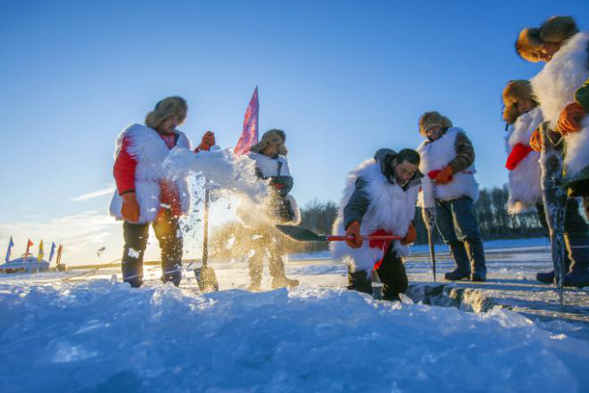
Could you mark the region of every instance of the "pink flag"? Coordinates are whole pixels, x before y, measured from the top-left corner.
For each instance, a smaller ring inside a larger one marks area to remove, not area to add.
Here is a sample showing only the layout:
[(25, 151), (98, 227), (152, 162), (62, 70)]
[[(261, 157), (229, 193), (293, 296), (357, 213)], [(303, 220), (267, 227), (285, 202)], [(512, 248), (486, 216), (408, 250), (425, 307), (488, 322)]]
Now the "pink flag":
[(250, 150), (252, 146), (258, 142), (258, 114), (259, 110), (258, 93), (258, 88), (256, 87), (253, 95), (247, 108), (244, 120), (243, 128), (243, 132), (233, 152), (237, 155), (247, 154)]

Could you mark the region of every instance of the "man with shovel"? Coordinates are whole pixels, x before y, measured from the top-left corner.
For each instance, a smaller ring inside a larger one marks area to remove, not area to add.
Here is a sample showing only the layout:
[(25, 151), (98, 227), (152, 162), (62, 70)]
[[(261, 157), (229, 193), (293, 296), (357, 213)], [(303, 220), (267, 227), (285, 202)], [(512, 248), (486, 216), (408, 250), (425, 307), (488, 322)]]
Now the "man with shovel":
[[(376, 274), (384, 285), (383, 300), (399, 300), (399, 293), (404, 293), (408, 286), (408, 278), (401, 258), (409, 255), (408, 245), (415, 241), (416, 235), (413, 223), (416, 202), (421, 185), (421, 175), (418, 169), (420, 157), (416, 150), (404, 149), (398, 153), (389, 149), (379, 149), (374, 157), (365, 161), (349, 174), (337, 218), (334, 224), (334, 234), (344, 234), (349, 238), (344, 242), (332, 242), (332, 251), (335, 257), (341, 258), (349, 264), (348, 271), (349, 289), (372, 293), (371, 280)], [(361, 234), (372, 236), (384, 236), (395, 235), (400, 236), (402, 240), (386, 241), (364, 241)]]
[[(179, 226), (179, 217), (187, 213), (190, 203), (186, 179), (171, 180), (167, 178), (161, 166), (171, 150), (176, 147), (191, 148), (187, 136), (176, 128), (184, 122), (187, 112), (187, 104), (183, 98), (175, 96), (161, 100), (145, 118), (145, 125), (133, 124), (123, 130), (117, 138), (113, 173), (117, 187), (110, 205), (110, 213), (119, 220), (123, 220), (124, 252), (122, 259), (122, 267), (123, 281), (127, 282), (133, 287), (140, 287), (143, 283), (143, 255), (146, 248), (149, 234), (149, 226), (152, 224), (161, 249), (162, 265), (162, 281), (179, 285), (182, 277), (181, 269), (183, 244)], [(214, 134), (207, 132), (196, 151), (207, 150), (215, 143)]]

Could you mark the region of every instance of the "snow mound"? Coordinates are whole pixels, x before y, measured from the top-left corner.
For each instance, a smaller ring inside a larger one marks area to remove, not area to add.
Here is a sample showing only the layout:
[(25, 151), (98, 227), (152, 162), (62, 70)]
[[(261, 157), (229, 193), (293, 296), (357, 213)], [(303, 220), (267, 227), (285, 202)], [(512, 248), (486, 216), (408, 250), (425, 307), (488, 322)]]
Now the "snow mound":
[(498, 392), (580, 392), (589, 382), (586, 366), (589, 359), (589, 343), (562, 335), (552, 336), (521, 315), (497, 309), (485, 314), (466, 313), (456, 309), (373, 301), (370, 297), (351, 291), (303, 287), (291, 291), (279, 290), (262, 293), (250, 293), (238, 290), (224, 291), (203, 296), (188, 289), (179, 289), (169, 285), (131, 289), (127, 284), (99, 280), (83, 283), (54, 283), (46, 285), (0, 282), (0, 358), (5, 360), (0, 370), (0, 384), (3, 392), (178, 392), (273, 392), (306, 391), (427, 392), (487, 391)]

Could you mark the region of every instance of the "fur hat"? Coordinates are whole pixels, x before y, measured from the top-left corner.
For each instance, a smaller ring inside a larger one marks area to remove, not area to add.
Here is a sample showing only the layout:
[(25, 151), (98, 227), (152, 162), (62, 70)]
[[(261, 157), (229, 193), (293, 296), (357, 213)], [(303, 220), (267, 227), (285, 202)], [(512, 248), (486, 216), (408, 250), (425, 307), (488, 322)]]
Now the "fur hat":
[(264, 133), (261, 140), (255, 145), (251, 147), (250, 151), (256, 153), (262, 153), (269, 143), (277, 138), (283, 140), (278, 149), (278, 154), (284, 156), (288, 155), (288, 151), (285, 145), (286, 135), (284, 131), (279, 129), (271, 129)]
[(531, 100), (538, 105), (533, 94), (531, 83), (527, 80), (513, 80), (508, 82), (502, 93), (503, 105), (504, 103), (503, 116), (504, 120), (509, 124), (514, 124), (521, 113), (518, 111), (517, 105), (519, 101)]
[(538, 53), (542, 50), (544, 43), (561, 44), (579, 32), (576, 24), (572, 17), (564, 16), (553, 16), (547, 20), (538, 28), (526, 28), (521, 31), (516, 42), (516, 52), (524, 59), (531, 62), (536, 62), (540, 61)]
[(187, 106), (186, 100), (178, 96), (172, 96), (159, 101), (155, 106), (154, 110), (148, 113), (145, 119), (145, 125), (155, 130), (164, 120), (178, 115), (183, 121), (186, 116), (188, 107)]
[(427, 137), (427, 133), (426, 130), (434, 126), (439, 126), (442, 128), (449, 128), (453, 125), (450, 119), (446, 117), (435, 111), (427, 112), (420, 116), (419, 121), (419, 131), (422, 136)]

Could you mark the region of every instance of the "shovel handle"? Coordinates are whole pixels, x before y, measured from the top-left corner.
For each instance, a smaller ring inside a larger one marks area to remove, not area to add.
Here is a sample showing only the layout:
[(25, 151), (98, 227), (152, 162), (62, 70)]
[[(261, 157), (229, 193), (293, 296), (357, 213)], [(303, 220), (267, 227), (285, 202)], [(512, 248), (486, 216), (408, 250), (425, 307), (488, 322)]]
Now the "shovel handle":
[[(371, 236), (363, 235), (362, 238), (363, 240), (374, 241), (386, 241), (401, 240), (401, 237), (397, 236), (387, 235)], [(331, 236), (327, 236), (326, 240), (329, 241), (341, 241), (352, 240), (355, 238), (352, 236), (333, 236), (329, 235)]]

